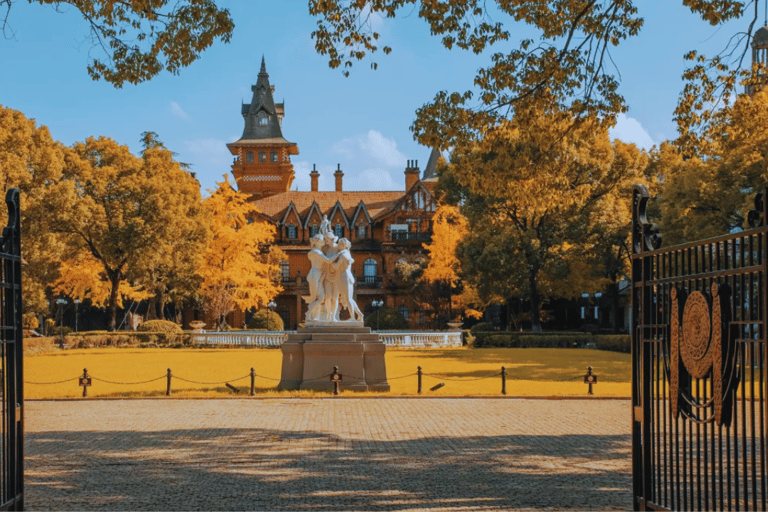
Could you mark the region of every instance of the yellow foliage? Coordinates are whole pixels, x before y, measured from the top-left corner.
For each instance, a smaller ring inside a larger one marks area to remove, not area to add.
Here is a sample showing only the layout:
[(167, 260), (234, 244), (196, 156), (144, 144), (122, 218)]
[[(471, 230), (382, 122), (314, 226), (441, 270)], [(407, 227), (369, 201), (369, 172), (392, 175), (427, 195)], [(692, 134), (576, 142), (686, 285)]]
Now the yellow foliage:
[(259, 218), (259, 211), (248, 201), (249, 195), (234, 190), (225, 176), (219, 187), (204, 203), (211, 225), (211, 236), (203, 256), (203, 263), (199, 271), (202, 281), (202, 290), (209, 308), (217, 318), (228, 313), (236, 305), (243, 310), (264, 306), (283, 289), (274, 281), (279, 268), (273, 258), (269, 258), (269, 245), (274, 241), (275, 227)]
[(460, 264), (456, 255), (456, 248), (468, 231), (468, 223), (457, 207), (444, 204), (437, 208), (433, 221), (433, 242), (429, 244), (424, 244), (424, 248), (429, 252), (429, 261), (422, 278), (425, 282), (434, 283), (440, 281), (446, 282), (453, 286), (458, 285)]
[[(84, 300), (89, 299), (94, 306), (105, 307), (109, 305), (111, 285), (105, 274), (103, 264), (87, 253), (80, 253), (73, 259), (65, 260), (61, 262), (60, 276), (53, 284), (54, 293), (60, 293), (76, 299)], [(130, 300), (140, 301), (149, 298), (152, 294), (146, 291), (140, 286), (133, 286), (129, 283), (124, 283), (120, 288), (116, 301), (117, 307), (123, 308), (122, 298), (126, 298)]]

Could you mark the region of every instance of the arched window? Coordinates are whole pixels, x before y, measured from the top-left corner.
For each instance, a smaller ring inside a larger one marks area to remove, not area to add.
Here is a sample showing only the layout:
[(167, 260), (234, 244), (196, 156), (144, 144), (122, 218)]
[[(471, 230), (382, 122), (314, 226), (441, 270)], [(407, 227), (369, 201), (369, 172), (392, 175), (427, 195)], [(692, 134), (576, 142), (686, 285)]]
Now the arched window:
[(274, 150), (270, 152), (270, 161), (273, 162), (277, 162), (278, 160), (278, 152)]
[(261, 125), (267, 125), (269, 121), (269, 117), (265, 112), (261, 111), (260, 111), (257, 118), (258, 120), (258, 124)]
[(290, 279), (290, 265), (289, 261), (281, 261), (280, 264), (281, 269), (282, 281), (289, 281)]
[(407, 321), (409, 318), (409, 310), (407, 306), (405, 305), (401, 305), (398, 309), (398, 310)]
[(266, 152), (264, 151), (259, 151), (259, 162), (266, 162)]
[(344, 230), (342, 225), (337, 223), (334, 227), (334, 235), (340, 238), (344, 236)]
[(372, 258), (368, 258), (364, 263), (364, 278), (365, 282), (370, 283), (374, 282), (376, 278), (377, 274), (377, 261)]
[(249, 151), (251, 150), (247, 151), (246, 152), (246, 162), (254, 162), (254, 155), (253, 151)]
[(290, 239), (294, 239), (298, 238), (297, 227), (296, 225), (292, 224), (291, 224), (287, 226), (287, 228), (286, 237)]

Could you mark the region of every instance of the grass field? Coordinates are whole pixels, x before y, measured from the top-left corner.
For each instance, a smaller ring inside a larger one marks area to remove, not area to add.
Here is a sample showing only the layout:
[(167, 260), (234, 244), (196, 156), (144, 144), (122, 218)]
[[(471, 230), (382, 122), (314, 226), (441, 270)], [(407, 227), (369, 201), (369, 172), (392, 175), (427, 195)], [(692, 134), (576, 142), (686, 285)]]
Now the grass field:
[[(258, 376), (255, 383), (257, 395), (280, 396), (313, 395), (309, 392), (277, 392), (276, 388), (280, 375), (282, 352), (274, 349), (154, 349), (116, 348), (66, 350), (25, 357), (25, 394), (27, 398), (57, 398), (82, 396), (82, 390), (76, 381), (85, 367), (93, 378), (93, 384), (89, 389), (89, 396), (165, 396), (167, 368), (173, 370), (172, 391), (174, 396), (214, 396), (235, 394), (221, 381), (226, 381), (237, 387), (242, 395), (247, 395), (250, 387), (249, 371), (252, 366)], [(587, 368), (591, 365), (599, 380), (593, 389), (596, 396), (630, 396), (630, 356), (626, 354), (586, 349), (458, 349), (388, 350), (386, 354), (387, 373), (392, 395), (415, 395), (417, 390), (416, 367), (421, 366), (423, 370), (423, 395), (500, 395), (501, 387), (501, 366), (507, 367), (507, 396), (572, 396), (587, 395), (587, 386), (582, 381)], [(429, 388), (443, 381), (446, 385), (434, 392)], [(58, 384), (43, 384), (65, 380)]]

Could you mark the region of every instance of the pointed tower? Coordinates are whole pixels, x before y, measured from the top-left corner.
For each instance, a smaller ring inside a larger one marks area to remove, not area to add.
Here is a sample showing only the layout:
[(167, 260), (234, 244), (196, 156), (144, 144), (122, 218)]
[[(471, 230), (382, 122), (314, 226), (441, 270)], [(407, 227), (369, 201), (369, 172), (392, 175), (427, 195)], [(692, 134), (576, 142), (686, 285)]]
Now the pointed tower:
[(269, 76), (266, 71), (264, 56), (261, 65), (256, 84), (252, 86), (253, 96), (250, 104), (243, 104), (241, 110), (245, 123), (243, 134), (238, 141), (227, 144), (228, 149), (235, 156), (232, 171), (239, 190), (252, 195), (254, 200), (280, 193), (289, 191), (294, 178), (293, 166), (290, 160), (290, 155), (297, 155), (299, 151), (296, 143), (288, 142), (282, 135), (281, 124), (284, 113), (284, 103), (274, 103), (273, 88), (269, 82)]

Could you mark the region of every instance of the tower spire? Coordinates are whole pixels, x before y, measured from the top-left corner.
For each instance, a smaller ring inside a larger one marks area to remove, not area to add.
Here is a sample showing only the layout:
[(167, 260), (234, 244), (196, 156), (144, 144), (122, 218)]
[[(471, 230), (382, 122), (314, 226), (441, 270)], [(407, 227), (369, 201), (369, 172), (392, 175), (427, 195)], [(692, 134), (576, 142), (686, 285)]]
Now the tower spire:
[(268, 73), (266, 72), (265, 59), (263, 54), (262, 56), (261, 65), (260, 69), (259, 74), (264, 74)]

